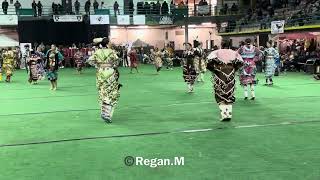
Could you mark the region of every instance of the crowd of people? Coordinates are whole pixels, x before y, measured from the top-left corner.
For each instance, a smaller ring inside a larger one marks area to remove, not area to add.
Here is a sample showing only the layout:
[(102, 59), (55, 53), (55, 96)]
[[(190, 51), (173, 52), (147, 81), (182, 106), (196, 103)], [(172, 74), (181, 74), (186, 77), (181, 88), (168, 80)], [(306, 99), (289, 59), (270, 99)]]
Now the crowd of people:
[[(162, 49), (156, 48), (150, 48), (148, 51), (141, 47), (137, 48), (125, 46), (116, 46), (110, 43), (108, 38), (99, 38), (94, 40), (94, 44), (86, 45), (73, 45), (69, 47), (57, 46), (56, 45), (46, 46), (42, 43), (33, 49), (27, 44), (22, 53), (19, 48), (14, 49), (8, 48), (1, 51), (1, 68), (2, 72), (5, 76), (5, 82), (10, 82), (15, 69), (27, 69), (28, 78), (29, 84), (36, 84), (46, 76), (50, 83), (50, 90), (57, 90), (58, 84), (58, 69), (71, 64), (80, 75), (84, 67), (88, 64), (97, 68), (97, 85), (99, 93), (99, 98), (101, 106), (101, 117), (106, 123), (111, 123), (112, 116), (120, 95), (119, 71), (118, 66), (130, 67), (130, 73), (139, 73), (139, 65), (141, 62), (154, 64), (156, 74), (159, 76), (163, 66), (166, 66), (168, 70), (173, 70), (173, 59), (177, 56), (173, 48), (169, 45)], [(194, 46), (188, 42), (184, 44), (184, 50), (181, 57), (182, 76), (186, 84), (188, 93), (194, 93), (196, 86), (196, 82), (204, 82), (205, 74), (207, 70), (211, 71), (213, 76), (212, 80), (215, 97), (221, 111), (221, 121), (230, 121), (232, 117), (232, 105), (235, 101), (234, 93), (236, 84), (236, 72), (239, 71), (239, 82), (243, 88), (244, 96), (244, 100), (250, 100), (254, 101), (256, 99), (255, 86), (259, 83), (256, 76), (258, 63), (262, 64), (265, 76), (265, 86), (271, 86), (275, 83), (273, 78), (281, 68), (281, 59), (284, 58), (284, 63), (286, 67), (287, 59), (286, 55), (290, 54), (289, 58), (295, 59), (305, 53), (313, 54), (315, 50), (315, 40), (311, 41), (307, 47), (301, 42), (294, 41), (290, 46), (285, 48), (284, 54), (279, 53), (276, 42), (268, 41), (266, 47), (256, 47), (251, 39), (246, 39), (245, 42), (241, 42), (240, 47), (233, 50), (228, 41), (223, 41), (221, 45), (221, 49), (215, 46), (211, 52), (206, 52), (202, 47), (202, 43), (198, 41), (194, 41)]]
[(314, 16), (320, 13), (320, 0), (297, 0), (291, 1), (285, 0), (275, 1), (265, 0), (261, 0), (257, 1), (256, 8), (254, 9), (249, 8), (246, 15), (239, 21), (233, 24), (235, 26), (239, 26), (240, 29), (244, 28), (253, 24), (258, 24), (259, 29), (265, 29), (270, 28), (271, 21), (276, 20), (285, 20), (286, 24), (294, 26), (299, 25), (297, 26), (302, 26), (311, 21)]

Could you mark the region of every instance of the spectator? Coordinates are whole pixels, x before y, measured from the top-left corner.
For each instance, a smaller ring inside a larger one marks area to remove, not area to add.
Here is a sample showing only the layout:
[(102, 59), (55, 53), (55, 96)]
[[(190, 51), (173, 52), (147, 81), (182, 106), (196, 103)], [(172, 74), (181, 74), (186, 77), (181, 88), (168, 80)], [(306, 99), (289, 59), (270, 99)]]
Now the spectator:
[(137, 5), (137, 14), (145, 14), (144, 8), (143, 7), (144, 3), (142, 2), (138, 2)]
[(54, 15), (57, 15), (58, 13), (58, 5), (53, 2), (52, 5), (52, 10)]
[(119, 5), (117, 1), (115, 1), (113, 8), (114, 8), (114, 12), (115, 16), (118, 14), (120, 14), (119, 7)]
[(183, 0), (180, 0), (182, 1), (178, 4), (178, 8), (184, 8), (185, 6), (185, 4)]
[(7, 1), (8, 0), (4, 0), (2, 3), (2, 6), (3, 12), (6, 16), (8, 8), (9, 4)]
[(202, 0), (199, 2), (199, 6), (204, 6), (208, 5), (208, 2), (206, 0)]
[(161, 13), (164, 15), (168, 14), (169, 10), (169, 9), (168, 5), (166, 1), (164, 1), (161, 7)]
[(101, 9), (106, 9), (104, 1), (101, 1)]
[(69, 0), (66, 4), (66, 8), (65, 6), (66, 12), (68, 14), (72, 14), (72, 5), (70, 1)]
[(144, 7), (145, 14), (149, 15), (150, 13), (151, 6), (150, 5), (148, 2), (145, 2)]
[(35, 18), (37, 15), (37, 2), (36, 4), (35, 0), (33, 0), (32, 4), (32, 8), (34, 13)]
[(234, 14), (237, 14), (238, 12), (238, 7), (234, 2), (231, 8), (231, 12)]
[(170, 13), (173, 14), (174, 13), (175, 5), (174, 1), (172, 0), (170, 4)]
[(94, 0), (93, 6), (95, 11), (96, 10), (99, 8), (99, 3), (96, 1), (98, 0)]
[(64, 14), (66, 10), (67, 4), (67, 0), (61, 0), (61, 5), (59, 2), (58, 7), (59, 14)]
[(64, 7), (60, 4), (58, 4), (58, 14), (63, 14), (64, 10)]
[(38, 1), (37, 7), (38, 9), (38, 16), (42, 16), (42, 10), (43, 6), (41, 2), (42, 1)]
[(161, 5), (159, 1), (160, 0), (158, 0), (155, 7), (156, 7), (156, 10), (155, 12), (158, 16), (160, 13), (161, 9)]
[(78, 15), (80, 10), (80, 2), (77, 0), (76, 0), (74, 4), (76, 14)]
[(129, 3), (129, 11), (130, 15), (133, 15), (134, 9), (134, 5), (133, 0), (130, 0)]
[(228, 12), (229, 8), (227, 3), (225, 3), (224, 8), (224, 14), (228, 14)]
[(88, 16), (90, 14), (90, 10), (91, 4), (90, 0), (87, 0), (85, 4), (85, 11)]
[(19, 14), (19, 10), (21, 7), (21, 3), (17, 0), (14, 5), (15, 6), (15, 10), (17, 15)]

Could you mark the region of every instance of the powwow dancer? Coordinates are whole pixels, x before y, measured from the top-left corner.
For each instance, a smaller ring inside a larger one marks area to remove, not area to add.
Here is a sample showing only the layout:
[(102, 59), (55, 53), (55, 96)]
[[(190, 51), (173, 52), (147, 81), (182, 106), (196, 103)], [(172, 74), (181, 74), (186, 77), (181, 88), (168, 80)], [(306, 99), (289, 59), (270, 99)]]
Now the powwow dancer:
[(6, 76), (6, 80), (4, 81), (9, 82), (11, 81), (11, 77), (13, 74), (15, 67), (15, 55), (14, 51), (10, 50), (12, 49), (10, 48), (6, 50), (5, 49), (2, 55), (3, 62), (2, 67), (2, 69)]
[(159, 74), (163, 64), (162, 57), (163, 54), (162, 53), (158, 48), (155, 48), (155, 51), (153, 52), (154, 58), (154, 64), (156, 68), (157, 74)]
[(274, 76), (276, 68), (277, 68), (276, 63), (275, 65), (276, 58), (279, 58), (279, 54), (275, 48), (273, 47), (272, 46), (272, 41), (268, 41), (270, 42), (267, 42), (267, 49), (264, 50), (265, 60), (265, 72), (266, 84), (264, 85), (273, 85), (273, 81), (272, 77)]
[(241, 46), (238, 52), (242, 57), (244, 62), (244, 66), (240, 69), (240, 82), (241, 84), (244, 88), (244, 94), (245, 98), (243, 99), (247, 100), (248, 98), (248, 89), (250, 85), (251, 95), (251, 100), (255, 100), (255, 91), (254, 86), (256, 83), (256, 61), (258, 61), (260, 57), (260, 53), (259, 49), (252, 45), (251, 44), (251, 39), (246, 39), (245, 41), (245, 45)]
[(232, 105), (235, 101), (234, 93), (236, 84), (235, 75), (236, 71), (243, 65), (243, 61), (241, 56), (237, 52), (230, 49), (229, 48), (227, 43), (223, 42), (222, 45), (222, 49), (211, 52), (207, 59), (209, 59), (208, 65), (208, 69), (212, 72), (212, 81), (215, 95), (215, 99), (219, 106), (221, 114), (221, 121), (230, 121), (232, 117)]
[(75, 54), (74, 55), (74, 60), (77, 72), (79, 73), (77, 74), (81, 74), (82, 71), (84, 66), (84, 56), (82, 52), (81, 53), (80, 49), (77, 49)]
[(195, 58), (194, 60), (195, 64), (195, 68), (197, 75), (197, 81), (200, 82), (204, 82), (204, 75), (206, 71), (206, 67), (205, 54), (203, 49), (202, 48), (202, 44), (201, 42), (197, 42), (197, 46), (194, 50)]
[(194, 84), (196, 77), (196, 73), (194, 65), (194, 52), (190, 43), (185, 43), (185, 50), (183, 53), (183, 77), (185, 82), (187, 83), (188, 87), (188, 91), (189, 93), (193, 92), (194, 88)]
[(32, 50), (30, 56), (27, 60), (27, 62), (28, 68), (26, 68), (30, 71), (28, 71), (29, 77), (28, 82), (31, 84), (37, 84), (38, 78), (39, 78), (38, 67), (37, 67), (40, 62), (41, 58), (33, 51)]
[(114, 111), (119, 99), (120, 95), (120, 88), (122, 85), (118, 83), (119, 77), (119, 73), (117, 69), (119, 63), (119, 59), (117, 56), (115, 51), (107, 47), (109, 43), (108, 38), (98, 38), (93, 40), (95, 44), (100, 44), (102, 48), (96, 50), (92, 56), (88, 59), (88, 63), (93, 66), (97, 67), (97, 86), (99, 94), (99, 99), (101, 106), (101, 118), (107, 123), (112, 123), (112, 119)]
[(171, 48), (168, 44), (167, 46), (164, 50), (164, 57), (166, 61), (167, 69), (167, 70), (171, 69), (169, 70), (173, 70), (173, 62), (174, 52), (173, 48)]
[(22, 59), (20, 63), (20, 69), (26, 69), (27, 63), (27, 61), (30, 56), (30, 46), (31, 45), (27, 44), (24, 46), (25, 50), (23, 53), (22, 58)]
[(45, 55), (42, 51), (42, 48), (40, 46), (36, 49), (38, 50), (35, 52), (38, 57), (40, 58), (37, 64), (38, 78), (38, 80), (43, 80), (45, 77)]
[(47, 61), (46, 63), (47, 77), (50, 82), (51, 85), (50, 90), (56, 90), (57, 88), (58, 73), (59, 65), (63, 59), (63, 58), (62, 54), (58, 51), (55, 45), (51, 45), (51, 49), (47, 52)]
[(134, 69), (136, 69), (137, 73), (139, 73), (138, 68), (138, 62), (137, 53), (135, 49), (133, 48), (132, 48), (129, 53), (130, 61), (130, 73), (134, 73), (131, 71)]

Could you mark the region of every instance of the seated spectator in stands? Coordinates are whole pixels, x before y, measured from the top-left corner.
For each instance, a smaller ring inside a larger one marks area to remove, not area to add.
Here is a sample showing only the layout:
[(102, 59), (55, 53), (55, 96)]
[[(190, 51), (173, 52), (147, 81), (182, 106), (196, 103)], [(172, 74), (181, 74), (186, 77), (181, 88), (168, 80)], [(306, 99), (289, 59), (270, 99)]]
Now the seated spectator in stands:
[(166, 1), (164, 1), (161, 7), (161, 13), (164, 15), (168, 14), (169, 10), (169, 7)]
[(14, 5), (15, 6), (15, 10), (17, 15), (19, 14), (19, 10), (21, 7), (21, 3), (17, 0)]
[(37, 7), (38, 9), (38, 16), (42, 16), (42, 12), (43, 6), (41, 2), (42, 1), (38, 1)]
[(77, 0), (76, 0), (74, 4), (75, 9), (75, 13), (78, 15), (80, 10), (80, 2)]
[(8, 0), (4, 0), (2, 3), (2, 6), (3, 12), (6, 16), (8, 8), (9, 4), (7, 1)]
[(35, 0), (33, 0), (32, 4), (32, 8), (34, 13), (34, 17), (38, 16), (37, 15), (37, 2), (36, 4)]
[(238, 7), (234, 2), (231, 8), (232, 15), (233, 14), (237, 14), (238, 12)]
[(96, 10), (99, 8), (99, 3), (96, 1), (98, 0), (94, 0), (93, 6), (95, 11)]
[(113, 6), (114, 10), (114, 15), (117, 16), (115, 15), (120, 14), (119, 7), (119, 5), (117, 1), (116, 0)]

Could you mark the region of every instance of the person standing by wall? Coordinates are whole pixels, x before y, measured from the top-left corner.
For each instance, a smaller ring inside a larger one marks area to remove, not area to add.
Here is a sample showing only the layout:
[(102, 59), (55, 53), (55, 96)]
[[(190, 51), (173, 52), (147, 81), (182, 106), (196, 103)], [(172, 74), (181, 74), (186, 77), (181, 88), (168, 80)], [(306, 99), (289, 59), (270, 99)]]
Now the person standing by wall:
[(3, 14), (4, 13), (6, 15), (8, 10), (9, 2), (8, 4), (7, 0), (4, 0), (2, 3)]

